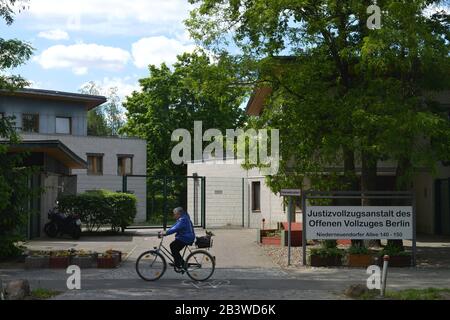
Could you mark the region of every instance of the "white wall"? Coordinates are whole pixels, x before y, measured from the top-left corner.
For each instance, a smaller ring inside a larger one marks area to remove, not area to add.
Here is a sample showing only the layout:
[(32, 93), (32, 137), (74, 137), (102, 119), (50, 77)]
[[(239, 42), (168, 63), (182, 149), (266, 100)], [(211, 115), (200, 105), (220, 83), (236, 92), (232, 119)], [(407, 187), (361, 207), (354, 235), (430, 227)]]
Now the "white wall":
[[(244, 170), (239, 163), (233, 164), (213, 164), (213, 162), (205, 162), (188, 164), (188, 175), (191, 176), (195, 173), (202, 177), (206, 177), (206, 223), (208, 227), (217, 226), (242, 226), (243, 221), (245, 227), (258, 228), (262, 226), (262, 219), (265, 218), (265, 228), (276, 227), (278, 222), (288, 221), (286, 214), (283, 210), (282, 198), (272, 192), (265, 183), (265, 179), (257, 169)], [(255, 181), (260, 181), (261, 185), (261, 209), (258, 213), (251, 210), (251, 184)], [(188, 211), (192, 210), (193, 204), (190, 196), (193, 191), (193, 185), (189, 184), (188, 189)], [(301, 215), (299, 211), (296, 216), (297, 221), (301, 221)]]
[[(92, 190), (105, 189), (113, 191), (122, 191), (123, 181), (122, 176), (117, 176), (117, 154), (128, 154), (133, 155), (133, 175), (146, 175), (146, 141), (140, 139), (84, 136), (62, 135), (24, 134), (22, 136), (23, 140), (59, 140), (86, 162), (87, 160), (87, 154), (91, 153), (104, 154), (103, 159), (103, 175), (87, 175), (87, 169), (77, 170), (72, 170), (72, 174), (77, 175), (77, 192), (81, 193), (87, 190)], [(146, 178), (128, 178), (128, 191), (132, 192), (138, 197), (138, 204), (136, 222), (146, 221)]]

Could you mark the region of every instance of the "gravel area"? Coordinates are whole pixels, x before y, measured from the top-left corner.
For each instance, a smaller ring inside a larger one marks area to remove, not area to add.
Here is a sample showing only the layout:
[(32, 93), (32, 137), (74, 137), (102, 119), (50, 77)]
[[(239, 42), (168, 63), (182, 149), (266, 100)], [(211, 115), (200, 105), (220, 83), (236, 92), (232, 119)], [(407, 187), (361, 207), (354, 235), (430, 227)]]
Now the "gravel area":
[(295, 268), (304, 267), (302, 263), (302, 254), (303, 250), (302, 247), (291, 247), (291, 264), (292, 265), (288, 266), (288, 247), (275, 246), (263, 245), (259, 245), (262, 251), (271, 259), (273, 263), (283, 268)]

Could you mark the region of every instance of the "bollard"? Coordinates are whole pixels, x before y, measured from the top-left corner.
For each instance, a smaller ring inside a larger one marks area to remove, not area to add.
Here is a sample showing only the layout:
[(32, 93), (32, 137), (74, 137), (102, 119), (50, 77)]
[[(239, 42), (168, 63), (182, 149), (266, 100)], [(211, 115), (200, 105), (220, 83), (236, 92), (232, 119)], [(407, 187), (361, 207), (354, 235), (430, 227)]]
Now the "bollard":
[(386, 254), (383, 258), (383, 269), (382, 273), (381, 290), (381, 297), (384, 297), (386, 288), (387, 274), (388, 265), (389, 261), (389, 256), (387, 255)]
[(265, 220), (263, 217), (262, 222), (262, 230), (265, 230)]

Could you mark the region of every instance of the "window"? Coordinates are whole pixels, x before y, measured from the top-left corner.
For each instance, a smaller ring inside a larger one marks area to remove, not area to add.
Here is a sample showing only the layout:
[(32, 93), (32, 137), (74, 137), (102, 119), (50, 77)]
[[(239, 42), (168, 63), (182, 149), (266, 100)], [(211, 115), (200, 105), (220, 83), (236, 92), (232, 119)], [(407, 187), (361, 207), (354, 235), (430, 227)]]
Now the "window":
[(61, 134), (71, 134), (71, 118), (67, 117), (56, 117), (56, 133)]
[(87, 159), (88, 165), (88, 169), (87, 171), (88, 175), (102, 175), (103, 173), (103, 155), (93, 154), (88, 154)]
[(133, 156), (129, 155), (118, 155), (118, 175), (121, 176), (128, 175), (132, 175), (133, 167)]
[(29, 132), (38, 133), (39, 131), (39, 115), (37, 114), (22, 114), (22, 131), (25, 132)]
[(261, 210), (260, 201), (260, 193), (261, 185), (259, 181), (255, 182), (252, 182), (252, 211), (259, 211)]

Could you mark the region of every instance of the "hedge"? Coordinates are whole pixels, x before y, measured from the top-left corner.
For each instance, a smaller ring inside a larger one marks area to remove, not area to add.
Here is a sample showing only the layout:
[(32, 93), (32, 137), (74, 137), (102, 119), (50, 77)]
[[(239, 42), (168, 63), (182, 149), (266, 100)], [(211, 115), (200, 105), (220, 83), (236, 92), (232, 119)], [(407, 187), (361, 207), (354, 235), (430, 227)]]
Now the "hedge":
[(111, 229), (115, 231), (122, 228), (122, 231), (133, 222), (137, 212), (137, 197), (131, 194), (110, 192), (106, 190), (100, 190), (96, 191), (91, 191), (75, 195), (63, 195), (58, 198), (58, 208), (61, 212), (69, 214), (74, 213), (78, 214), (82, 222), (89, 231), (97, 231), (101, 227), (107, 225), (111, 226)]

